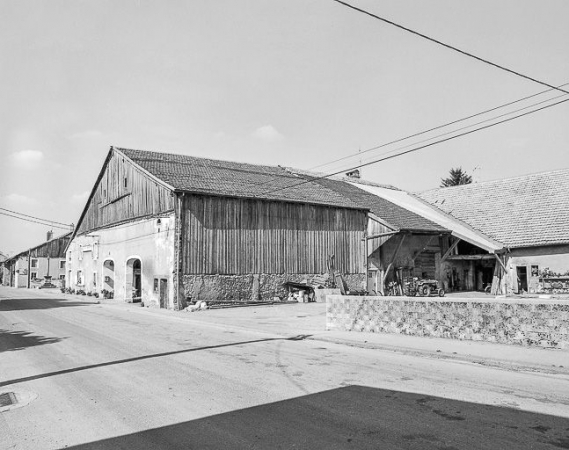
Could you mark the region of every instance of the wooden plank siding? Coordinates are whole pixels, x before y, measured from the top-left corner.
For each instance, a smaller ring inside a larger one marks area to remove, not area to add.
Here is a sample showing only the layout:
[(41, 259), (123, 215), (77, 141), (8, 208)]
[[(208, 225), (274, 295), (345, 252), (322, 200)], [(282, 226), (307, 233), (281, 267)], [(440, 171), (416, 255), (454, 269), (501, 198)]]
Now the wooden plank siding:
[[(70, 239), (70, 236), (66, 236), (51, 240), (35, 248), (30, 251), (30, 256), (34, 258), (44, 257), (57, 258), (65, 258), (65, 249)], [(23, 253), (24, 256), (27, 253)]]
[(327, 272), (327, 255), (335, 255), (335, 263), (338, 271), (351, 274), (364, 273), (364, 233), (367, 218), (364, 211), (314, 205), (195, 195), (185, 195), (183, 202), (182, 270), (184, 274), (212, 274), (287, 273), (310, 274)]
[[(375, 220), (370, 218), (367, 225), (367, 235), (371, 237), (372, 236), (376, 236), (382, 234), (386, 234), (394, 231), (393, 229)], [(368, 256), (372, 254), (376, 250), (383, 245), (386, 241), (390, 239), (394, 235), (388, 235), (368, 240)]]
[(173, 210), (174, 200), (169, 189), (157, 183), (128, 160), (124, 158), (119, 154), (113, 153), (101, 178), (95, 189), (77, 233), (82, 234), (93, 230), (135, 218), (154, 215)]

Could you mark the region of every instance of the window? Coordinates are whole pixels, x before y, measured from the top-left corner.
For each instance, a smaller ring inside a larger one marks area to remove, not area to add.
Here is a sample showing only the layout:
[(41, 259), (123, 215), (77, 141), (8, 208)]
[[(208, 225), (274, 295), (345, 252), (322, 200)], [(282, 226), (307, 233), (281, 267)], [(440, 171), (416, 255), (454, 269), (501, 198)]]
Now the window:
[(31, 279), (33, 280), (37, 279), (37, 272), (31, 272)]
[(93, 275), (93, 287), (96, 287), (97, 285), (97, 272), (94, 272)]
[(127, 177), (124, 177), (124, 186), (126, 189), (128, 185), (127, 181)]
[(158, 293), (159, 283), (159, 282), (158, 278), (154, 278), (153, 289), (154, 293)]
[(31, 267), (33, 268), (37, 268), (38, 266), (38, 260), (36, 259), (32, 259), (31, 262)]
[(66, 260), (65, 262), (65, 260), (60, 260), (59, 264), (59, 268), (61, 269), (65, 269)]
[(77, 284), (79, 285), (83, 285), (83, 275), (82, 270), (78, 270), (77, 273)]
[(60, 274), (59, 277), (60, 280), (65, 280), (65, 274)]

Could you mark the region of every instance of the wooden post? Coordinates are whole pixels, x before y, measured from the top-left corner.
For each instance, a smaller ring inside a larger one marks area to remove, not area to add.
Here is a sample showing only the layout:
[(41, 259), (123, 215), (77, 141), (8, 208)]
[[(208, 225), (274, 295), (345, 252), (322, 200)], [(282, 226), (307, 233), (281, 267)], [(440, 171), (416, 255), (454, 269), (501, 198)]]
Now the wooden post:
[(31, 250), (28, 250), (28, 264), (27, 283), (27, 288), (29, 289), (31, 286)]
[(174, 267), (173, 286), (174, 290), (173, 307), (174, 310), (181, 310), (186, 305), (182, 305), (182, 295), (180, 287), (182, 281), (180, 273), (182, 265), (181, 264), (181, 259), (183, 256), (183, 232), (182, 228), (183, 200), (184, 193), (177, 193), (175, 199), (175, 225), (174, 248)]
[(443, 263), (457, 246), (458, 244), (461, 240), (460, 238), (455, 238), (455, 240), (453, 243), (441, 258), (441, 263)]
[(508, 271), (505, 265), (498, 254), (494, 254), (495, 258), (499, 264), (496, 264), (495, 267), (492, 285), (491, 292), (494, 295), (502, 294), (502, 281), (503, 277), (501, 272), (504, 271), (504, 275), (507, 275)]
[(384, 277), (384, 281), (387, 276), (394, 263), (399, 251), (402, 246), (403, 242), (404, 242), (407, 235), (403, 234), (401, 239), (393, 255), (392, 256), (391, 261), (388, 266), (385, 272)]

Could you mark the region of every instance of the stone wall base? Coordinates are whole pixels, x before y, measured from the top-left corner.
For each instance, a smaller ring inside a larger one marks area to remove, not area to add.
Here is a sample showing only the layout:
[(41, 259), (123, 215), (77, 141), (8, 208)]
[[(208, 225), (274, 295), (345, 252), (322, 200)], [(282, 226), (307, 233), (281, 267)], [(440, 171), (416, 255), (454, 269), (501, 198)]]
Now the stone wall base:
[(569, 301), (561, 300), (451, 299), (402, 297), (371, 297), (337, 296), (332, 295), (327, 297), (326, 325), (328, 330), (393, 333), (465, 340), (475, 340), (518, 345), (549, 347), (569, 350)]
[[(267, 301), (272, 300), (277, 296), (282, 297), (286, 294), (282, 284), (287, 281), (311, 283), (315, 277), (320, 277), (320, 274), (248, 274), (246, 275), (183, 275), (182, 279), (185, 298), (195, 300), (223, 300), (246, 301)], [(365, 285), (366, 279), (365, 274), (348, 274), (342, 276), (351, 290), (362, 290)]]

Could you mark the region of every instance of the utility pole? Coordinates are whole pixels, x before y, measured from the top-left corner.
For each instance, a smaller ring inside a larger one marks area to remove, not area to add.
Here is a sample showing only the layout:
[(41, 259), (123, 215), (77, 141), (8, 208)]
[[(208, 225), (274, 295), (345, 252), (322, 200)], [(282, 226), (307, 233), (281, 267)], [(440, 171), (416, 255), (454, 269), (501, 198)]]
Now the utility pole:
[(29, 249), (28, 252), (28, 262), (27, 281), (27, 288), (29, 289), (31, 286), (31, 249)]

